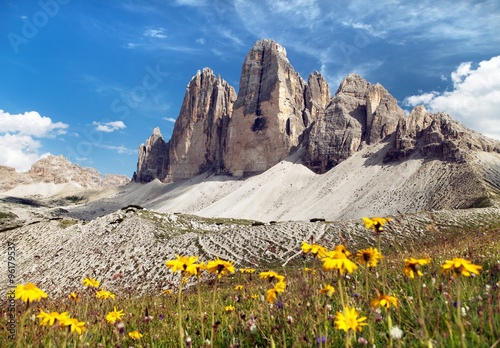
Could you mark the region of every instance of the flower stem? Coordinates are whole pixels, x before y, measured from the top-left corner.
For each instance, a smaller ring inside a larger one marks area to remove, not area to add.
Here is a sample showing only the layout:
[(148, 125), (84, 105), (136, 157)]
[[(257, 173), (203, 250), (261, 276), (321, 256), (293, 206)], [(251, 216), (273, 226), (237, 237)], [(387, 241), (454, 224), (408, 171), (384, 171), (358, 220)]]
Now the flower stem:
[(212, 324), (210, 342), (211, 346), (214, 346), (214, 342), (215, 326), (215, 311), (216, 293), (219, 277), (218, 279), (218, 276), (214, 283), (213, 293), (212, 300)]
[(182, 326), (182, 290), (183, 278), (181, 274), (181, 278), (179, 283), (178, 300), (178, 319), (179, 339), (179, 347), (183, 347), (184, 343), (184, 332)]
[(420, 312), (420, 320), (425, 340), (426, 343), (429, 342), (429, 335), (427, 329), (425, 320), (425, 316), (423, 306), (423, 304), (421, 292), (422, 286), (420, 277), (418, 277), (418, 281), (417, 286), (418, 286), (417, 293), (417, 298), (419, 306)]
[(392, 326), (392, 320), (391, 315), (389, 310), (387, 310), (387, 321), (388, 325), (389, 339), (389, 346), (392, 348), (393, 346), (393, 340), (391, 332)]
[(457, 301), (456, 305), (457, 311), (457, 323), (459, 327), (460, 331), (460, 336), (461, 344), (462, 348), (466, 348), (465, 337), (465, 332), (462, 321), (461, 312), (461, 284), (460, 279), (456, 278), (457, 284)]
[(201, 299), (200, 279), (198, 279), (197, 289), (198, 295), (198, 303), (200, 312), (201, 326), (201, 332), (202, 342), (205, 342), (204, 322), (204, 314)]

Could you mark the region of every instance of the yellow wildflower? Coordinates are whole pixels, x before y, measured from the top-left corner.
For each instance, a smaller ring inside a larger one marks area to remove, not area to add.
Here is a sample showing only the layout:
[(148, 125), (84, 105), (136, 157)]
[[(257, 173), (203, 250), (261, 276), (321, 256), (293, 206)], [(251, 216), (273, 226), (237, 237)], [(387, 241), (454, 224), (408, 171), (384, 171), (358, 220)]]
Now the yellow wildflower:
[(96, 293), (96, 297), (100, 299), (107, 299), (109, 298), (114, 299), (115, 297), (116, 296), (109, 291), (103, 289), (97, 292)]
[(133, 339), (134, 340), (139, 340), (144, 336), (138, 331), (136, 330), (128, 333), (129, 337)]
[(304, 241), (303, 241), (301, 246), (301, 250), (302, 248), (304, 254), (308, 253), (312, 254), (312, 255), (320, 258), (325, 256), (326, 250), (326, 248), (320, 245), (316, 244), (311, 244), (311, 245)]
[(479, 270), (481, 270), (483, 266), (473, 264), (469, 261), (465, 259), (461, 258), (455, 258), (451, 260), (446, 260), (444, 264), (441, 267), (441, 272), (447, 273), (453, 271), (453, 276), (458, 276), (462, 275), (467, 276), (471, 276), (471, 273), (479, 275)]
[(404, 259), (405, 265), (403, 271), (405, 275), (411, 278), (414, 278), (416, 273), (419, 276), (423, 276), (423, 274), (420, 270), (420, 266), (422, 266), (430, 263), (431, 259), (430, 258), (420, 259), (416, 259), (412, 257), (409, 259)]
[(335, 318), (335, 324), (337, 329), (346, 331), (351, 330), (355, 332), (357, 331), (362, 332), (362, 326), (367, 326), (368, 324), (364, 322), (367, 318), (365, 317), (358, 318), (359, 314), (355, 308), (345, 307), (344, 312), (337, 312)]
[(316, 270), (306, 267), (304, 267), (304, 272), (306, 273), (313, 274), (313, 276), (316, 272)]
[(164, 290), (163, 290), (161, 294), (164, 295), (172, 295), (173, 291), (170, 289), (166, 289)]
[(97, 288), (99, 287), (100, 283), (101, 282), (95, 279), (86, 277), (87, 278), (84, 278), (82, 282), (84, 286), (88, 287)]
[(357, 258), (360, 263), (369, 267), (375, 267), (377, 264), (379, 260), (383, 258), (382, 254), (375, 248), (371, 247), (364, 249), (358, 251), (356, 255)]
[(383, 218), (377, 217), (369, 218), (363, 217), (362, 219), (364, 224), (367, 229), (371, 229), (377, 234), (378, 234), (382, 233), (384, 229), (383, 228), (384, 224), (391, 221), (393, 219), (389, 218)]
[(234, 290), (239, 291), (243, 290), (244, 286), (243, 288), (243, 285), (236, 285), (234, 288)]
[(68, 312), (65, 312), (61, 313), (55, 312), (47, 313), (43, 311), (39, 311), (41, 312), (35, 317), (41, 319), (40, 326), (52, 326), (54, 325), (56, 320), (61, 321), (59, 322), (69, 319)]
[(124, 313), (123, 310), (117, 311), (116, 307), (114, 307), (114, 310), (110, 312), (106, 315), (106, 319), (109, 323), (114, 324), (115, 322), (115, 321), (119, 320), (123, 317)]
[(231, 305), (227, 305), (229, 306), (225, 306), (225, 311), (227, 312), (231, 312), (235, 310), (235, 307)]
[(68, 299), (72, 300), (76, 302), (80, 301), (79, 300), (79, 296), (74, 292), (72, 292), (68, 295)]
[(235, 273), (235, 269), (233, 265), (234, 261), (229, 262), (229, 261), (222, 260), (217, 257), (217, 259), (215, 260), (209, 261), (206, 266), (207, 271), (210, 273), (217, 273), (217, 274), (219, 278), (230, 273)]
[(371, 303), (370, 301), (370, 306), (374, 308), (379, 307), (383, 307), (387, 309), (389, 309), (391, 305), (391, 303), (394, 307), (398, 308), (398, 302), (396, 297), (382, 294), (378, 298), (372, 299)]
[(76, 332), (80, 335), (87, 330), (85, 326), (85, 322), (80, 322), (78, 319), (74, 318), (68, 318), (62, 321), (61, 322), (61, 326), (66, 326), (70, 327), (70, 331), (73, 332), (77, 331)]
[(326, 284), (324, 284), (320, 291), (321, 294), (325, 294), (329, 297), (331, 297), (333, 294), (335, 290), (333, 286)]
[(277, 280), (278, 282), (283, 281), (285, 277), (273, 271), (268, 271), (266, 272), (260, 272), (259, 277), (262, 279), (269, 279), (269, 281)]
[(273, 288), (268, 290), (267, 289), (266, 296), (266, 300), (267, 302), (273, 304), (277, 297), (277, 292), (275, 288)]
[(239, 269), (240, 273), (245, 273), (250, 274), (255, 273), (256, 270), (253, 268), (241, 268)]
[(191, 256), (180, 256), (176, 254), (176, 260), (172, 260), (166, 261), (166, 266), (174, 272), (180, 271), (185, 273), (185, 275), (198, 275), (199, 269), (203, 265), (195, 264), (199, 257)]
[(330, 256), (325, 257), (320, 260), (323, 262), (323, 268), (328, 271), (335, 270), (335, 269), (339, 270), (340, 274), (342, 274), (346, 271), (350, 273), (357, 269), (357, 265), (346, 257), (345, 254), (337, 252), (331, 252)]
[(40, 301), (43, 298), (47, 298), (47, 294), (36, 286), (36, 285), (32, 283), (28, 283), (24, 285), (17, 285), (15, 291), (15, 299), (21, 299), (21, 301), (26, 302)]

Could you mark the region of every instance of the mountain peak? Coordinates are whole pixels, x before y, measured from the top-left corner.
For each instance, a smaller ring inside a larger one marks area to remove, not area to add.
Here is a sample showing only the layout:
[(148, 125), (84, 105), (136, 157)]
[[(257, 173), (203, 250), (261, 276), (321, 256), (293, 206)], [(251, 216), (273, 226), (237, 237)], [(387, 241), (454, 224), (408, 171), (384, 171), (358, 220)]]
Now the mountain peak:
[[(497, 151), (499, 142), (487, 140), (482, 136), (460, 125), (445, 114), (431, 114), (423, 107), (416, 107), (408, 117), (399, 106), (396, 99), (379, 83), (372, 84), (358, 74), (350, 74), (340, 84), (334, 96), (330, 98), (330, 90), (324, 77), (316, 71), (309, 75), (307, 82), (296, 72), (286, 57), (286, 49), (271, 39), (263, 39), (257, 41), (247, 54), (243, 63), (237, 97), (233, 88), (209, 68), (197, 72), (188, 85), (180, 113), (174, 128), (172, 139), (167, 144), (162, 140), (153, 146), (155, 138), (148, 139), (148, 144), (141, 146), (139, 153), (138, 173), (134, 180), (147, 182), (157, 178), (163, 181), (176, 181), (190, 178), (205, 172), (231, 175), (237, 177), (257, 174), (265, 171), (302, 148), (302, 163), (317, 173), (324, 173), (368, 146), (384, 142), (388, 144), (384, 151), (386, 161), (403, 160), (409, 156), (461, 162), (467, 151)], [(141, 176), (142, 171), (148, 175)]]

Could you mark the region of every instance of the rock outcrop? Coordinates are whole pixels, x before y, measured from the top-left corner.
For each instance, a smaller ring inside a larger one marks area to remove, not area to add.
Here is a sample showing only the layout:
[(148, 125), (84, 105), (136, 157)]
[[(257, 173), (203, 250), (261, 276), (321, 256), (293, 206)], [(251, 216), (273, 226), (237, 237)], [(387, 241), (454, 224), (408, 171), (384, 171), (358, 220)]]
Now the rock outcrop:
[(136, 173), (134, 172), (132, 180), (135, 182), (140, 182), (144, 183), (152, 181), (155, 179), (163, 180), (167, 177), (169, 161), (169, 143), (164, 141), (159, 128), (155, 128), (151, 136), (147, 139), (146, 144), (140, 144), (138, 151), (138, 160)]
[(451, 118), (448, 114), (442, 113), (428, 113), (424, 106), (416, 106), (408, 116), (399, 120), (391, 150), (385, 155), (385, 161), (403, 160), (411, 157), (432, 158), (454, 162), (465, 162), (467, 155), (470, 151), (500, 152), (500, 145), (498, 141), (484, 137), (484, 136), (465, 127), (461, 124)]
[(236, 92), (228, 83), (219, 77), (216, 77), (211, 69), (206, 68), (197, 72), (188, 85), (180, 113), (176, 121), (169, 148), (169, 177), (174, 181), (187, 179), (209, 170), (216, 172), (224, 172), (224, 167), (222, 155), (225, 143), (228, 124), (233, 110), (233, 105), (236, 99)]
[(372, 85), (358, 75), (349, 75), (340, 85), (334, 97), (323, 115), (317, 119), (311, 127), (304, 157), (304, 164), (317, 173), (324, 173), (339, 163), (348, 158), (361, 149), (363, 145), (375, 144), (395, 131), (399, 120), (404, 117), (404, 111), (397, 105), (397, 101), (380, 84)]
[(430, 114), (424, 109), (417, 107), (407, 118), (395, 99), (381, 84), (371, 84), (360, 76), (353, 74), (344, 79), (332, 99), (326, 79), (318, 72), (310, 74), (306, 83), (288, 61), (285, 48), (271, 40), (259, 40), (250, 50), (244, 62), (237, 97), (233, 88), (225, 81), (206, 68), (196, 74), (188, 85), (180, 113), (169, 143), (165, 142), (158, 129), (139, 150), (138, 167), (133, 179), (137, 182), (147, 182), (157, 179), (166, 182), (188, 179), (205, 172), (242, 177), (257, 174), (265, 171), (303, 147), (302, 163), (316, 173), (325, 173), (363, 148), (383, 141), (388, 143), (384, 150), (385, 161), (403, 160), (409, 157), (437, 158), (458, 163), (463, 162), (468, 150), (498, 151), (498, 143), (469, 130), (442, 113)]
[(0, 191), (6, 191), (20, 185), (40, 183), (44, 183), (63, 184), (70, 183), (85, 189), (97, 189), (125, 185), (130, 182), (129, 178), (123, 175), (110, 174), (106, 174), (104, 178), (100, 172), (93, 168), (87, 167), (83, 167), (74, 164), (61, 155), (57, 156), (50, 155), (40, 159), (32, 165), (29, 171), (20, 173), (16, 172), (14, 168), (0, 166)]
[(234, 105), (234, 111), (229, 125), (227, 141), (224, 151), (224, 161), (227, 171), (234, 176), (252, 175), (266, 170), (291, 154), (301, 143), (303, 134), (307, 126), (313, 119), (322, 102), (322, 93), (327, 94), (329, 89), (322, 86), (322, 81), (316, 86), (318, 79), (313, 79), (315, 83), (314, 87), (309, 89), (309, 100), (310, 108), (308, 117), (304, 117), (306, 108), (305, 92), (307, 84), (293, 68), (287, 58), (285, 48), (271, 40), (259, 40), (253, 47), (248, 54), (243, 65), (238, 96)]

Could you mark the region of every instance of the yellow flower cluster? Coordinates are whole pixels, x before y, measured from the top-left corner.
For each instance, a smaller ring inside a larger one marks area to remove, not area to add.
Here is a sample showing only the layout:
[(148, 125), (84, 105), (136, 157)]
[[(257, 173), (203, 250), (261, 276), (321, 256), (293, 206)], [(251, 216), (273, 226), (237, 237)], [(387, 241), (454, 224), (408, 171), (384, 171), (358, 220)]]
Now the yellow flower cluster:
[[(201, 276), (201, 271), (205, 270), (210, 273), (216, 273), (219, 278), (230, 273), (235, 273), (235, 269), (233, 265), (234, 261), (229, 262), (218, 258), (215, 260), (209, 261), (206, 265), (202, 262), (203, 263), (195, 263), (198, 261), (198, 257), (192, 256), (183, 256), (175, 255), (177, 259), (173, 260), (166, 261), (166, 266), (172, 270), (172, 272), (182, 272), (183, 277), (196, 276)], [(245, 273), (253, 273), (249, 271)]]
[(267, 302), (272, 304), (276, 300), (277, 296), (278, 293), (282, 293), (285, 291), (286, 287), (285, 277), (273, 271), (269, 271), (265, 272), (261, 272), (259, 275), (261, 279), (267, 279), (271, 282), (275, 280), (277, 281), (274, 286), (274, 287), (266, 291), (266, 300)]
[(48, 313), (43, 311), (41, 311), (36, 317), (41, 320), (40, 325), (43, 326), (52, 326), (56, 325), (62, 328), (66, 327), (70, 327), (70, 332), (76, 332), (80, 335), (86, 331), (85, 322), (80, 322), (78, 319), (69, 317), (67, 312), (60, 313), (56, 312), (52, 312)]

